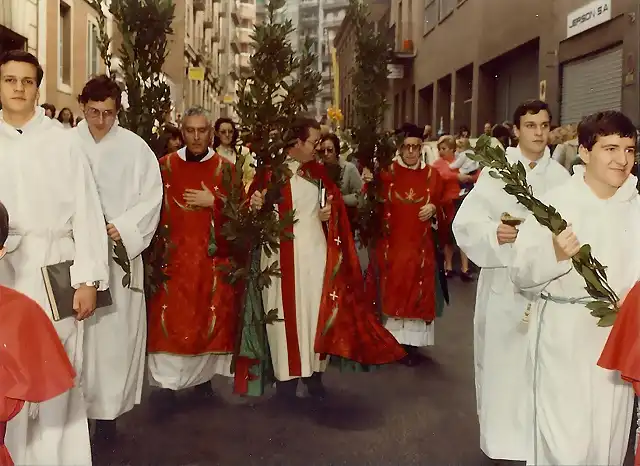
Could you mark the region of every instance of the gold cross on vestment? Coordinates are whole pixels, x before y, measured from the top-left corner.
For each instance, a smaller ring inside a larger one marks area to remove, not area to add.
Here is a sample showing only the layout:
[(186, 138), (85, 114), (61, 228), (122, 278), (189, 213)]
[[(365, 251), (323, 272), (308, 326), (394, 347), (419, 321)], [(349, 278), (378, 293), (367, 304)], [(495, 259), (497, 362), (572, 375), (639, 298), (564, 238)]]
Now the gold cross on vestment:
[(416, 194), (412, 188), (406, 193), (406, 199), (409, 200), (413, 200)]

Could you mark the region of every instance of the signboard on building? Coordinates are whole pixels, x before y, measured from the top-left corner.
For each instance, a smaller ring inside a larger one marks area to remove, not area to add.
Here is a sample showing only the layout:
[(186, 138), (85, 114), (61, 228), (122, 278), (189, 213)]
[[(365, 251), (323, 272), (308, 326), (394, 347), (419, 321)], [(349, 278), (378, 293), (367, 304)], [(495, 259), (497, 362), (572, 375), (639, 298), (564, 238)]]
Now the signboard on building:
[(191, 81), (204, 81), (205, 77), (205, 68), (203, 67), (190, 67), (188, 71), (188, 79)]
[(611, 19), (611, 0), (595, 0), (584, 6), (571, 12), (567, 17), (567, 38), (574, 36), (590, 29)]
[(400, 64), (388, 64), (388, 73), (389, 71), (388, 79), (403, 79), (404, 77), (404, 65)]

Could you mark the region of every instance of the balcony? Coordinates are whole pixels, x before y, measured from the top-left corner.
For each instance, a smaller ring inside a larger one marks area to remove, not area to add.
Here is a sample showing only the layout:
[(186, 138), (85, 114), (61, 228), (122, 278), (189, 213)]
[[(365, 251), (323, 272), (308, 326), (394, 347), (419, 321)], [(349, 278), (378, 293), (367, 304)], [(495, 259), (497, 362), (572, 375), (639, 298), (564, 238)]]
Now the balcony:
[(416, 47), (413, 38), (414, 24), (409, 22), (401, 23), (401, 27), (399, 28), (397, 23), (390, 28), (390, 33), (394, 40), (394, 56), (397, 60), (402, 61), (413, 60), (416, 56)]
[(333, 17), (329, 18), (324, 18), (323, 25), (324, 28), (338, 28), (342, 25), (343, 18), (337, 17)]
[(242, 27), (236, 29), (238, 37), (238, 41), (241, 43), (248, 44), (253, 44), (253, 40), (251, 36), (253, 35), (253, 29), (251, 28), (246, 28)]
[(193, 0), (193, 11), (196, 12), (202, 11), (204, 12), (206, 8), (206, 4), (205, 0)]
[(339, 9), (347, 9), (349, 5), (349, 1), (347, 0), (325, 0), (323, 3), (323, 10), (326, 11), (334, 10)]
[(305, 25), (317, 24), (320, 18), (316, 15), (306, 15), (300, 17), (300, 23), (304, 24)]
[(240, 42), (238, 32), (236, 28), (233, 28), (230, 33), (229, 40), (230, 45), (232, 50), (239, 54), (240, 51)]
[(239, 59), (239, 66), (241, 73), (249, 72), (251, 69), (251, 64), (250, 62), (251, 54), (247, 53), (241, 53)]
[(254, 21), (256, 16), (256, 8), (254, 4), (250, 4), (242, 2), (239, 2), (237, 6), (238, 15), (242, 19), (248, 19)]

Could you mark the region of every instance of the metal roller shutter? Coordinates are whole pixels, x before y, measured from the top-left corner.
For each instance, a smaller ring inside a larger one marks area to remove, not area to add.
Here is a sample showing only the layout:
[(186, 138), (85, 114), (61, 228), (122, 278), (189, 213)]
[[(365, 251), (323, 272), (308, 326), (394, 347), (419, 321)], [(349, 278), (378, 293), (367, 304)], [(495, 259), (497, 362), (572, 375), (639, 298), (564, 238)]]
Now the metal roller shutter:
[(565, 64), (562, 69), (561, 118), (561, 125), (579, 122), (585, 116), (602, 110), (620, 110), (622, 97), (622, 75), (623, 59), (622, 46), (606, 51), (594, 56)]

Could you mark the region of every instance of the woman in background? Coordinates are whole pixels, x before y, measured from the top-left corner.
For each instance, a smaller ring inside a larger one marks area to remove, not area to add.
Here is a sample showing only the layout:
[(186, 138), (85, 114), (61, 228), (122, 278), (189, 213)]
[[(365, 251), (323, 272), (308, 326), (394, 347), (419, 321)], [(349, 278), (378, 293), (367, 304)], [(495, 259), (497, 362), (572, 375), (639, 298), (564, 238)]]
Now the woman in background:
[(67, 129), (73, 128), (75, 125), (75, 121), (74, 116), (70, 109), (65, 107), (59, 113), (57, 118), (64, 128)]

